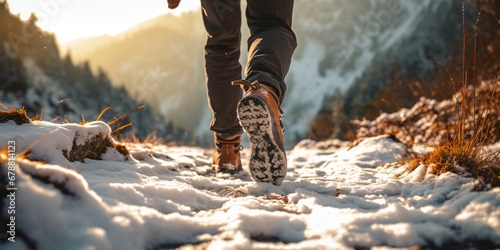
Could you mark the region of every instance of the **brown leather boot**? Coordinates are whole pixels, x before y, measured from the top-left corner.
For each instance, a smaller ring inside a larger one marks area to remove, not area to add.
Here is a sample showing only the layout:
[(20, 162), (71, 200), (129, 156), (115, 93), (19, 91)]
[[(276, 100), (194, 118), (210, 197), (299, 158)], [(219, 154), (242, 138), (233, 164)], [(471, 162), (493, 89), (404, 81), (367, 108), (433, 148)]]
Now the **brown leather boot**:
[(213, 157), (213, 163), (212, 167), (216, 175), (219, 173), (226, 173), (235, 174), (242, 170), (242, 165), (240, 155), (240, 150), (241, 148), (240, 143), (241, 141), (240, 136), (230, 140), (223, 140), (219, 139), (215, 135), (215, 149)]
[(238, 116), (241, 126), (248, 135), (250, 140), (251, 152), (251, 157), (249, 163), (250, 174), (253, 180), (257, 182), (270, 182), (276, 185), (281, 185), (286, 175), (287, 169), (287, 163), (286, 154), (283, 142), (283, 135), (284, 129), (280, 119), (282, 118), (281, 111), (279, 107), (279, 100), (275, 93), (268, 87), (256, 81), (252, 83), (245, 80), (232, 81), (232, 85), (241, 85), (245, 92), (245, 96), (239, 103), (237, 109)]

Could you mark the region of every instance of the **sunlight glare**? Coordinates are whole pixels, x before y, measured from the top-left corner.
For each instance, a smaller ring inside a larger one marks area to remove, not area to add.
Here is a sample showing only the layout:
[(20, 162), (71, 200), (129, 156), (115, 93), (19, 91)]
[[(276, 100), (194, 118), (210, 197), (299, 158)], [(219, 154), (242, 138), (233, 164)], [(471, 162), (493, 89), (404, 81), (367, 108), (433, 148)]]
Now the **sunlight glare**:
[(38, 25), (45, 30), (55, 33), (59, 42), (65, 42), (84, 37), (97, 36), (106, 34), (111, 35), (115, 35), (141, 23), (167, 13), (171, 13), (178, 15), (184, 12), (198, 9), (201, 6), (199, 0), (182, 0), (178, 8), (174, 10), (168, 9), (167, 0), (120, 1), (116, 0), (109, 0), (105, 1), (93, 0), (80, 1), (74, 0), (7, 0), (13, 14), (20, 15), (22, 19), (27, 20), (32, 12), (38, 16)]

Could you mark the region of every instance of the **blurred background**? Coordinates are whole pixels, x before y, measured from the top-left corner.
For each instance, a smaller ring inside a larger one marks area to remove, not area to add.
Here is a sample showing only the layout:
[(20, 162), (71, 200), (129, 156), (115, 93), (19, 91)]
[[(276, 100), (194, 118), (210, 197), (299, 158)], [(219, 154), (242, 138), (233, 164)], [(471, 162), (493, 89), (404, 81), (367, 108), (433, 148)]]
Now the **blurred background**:
[[(116, 108), (105, 112), (102, 120), (110, 121), (142, 105), (146, 107), (128, 116), (119, 126), (133, 121), (133, 126), (121, 131), (126, 138), (132, 134), (143, 139), (152, 133), (180, 144), (212, 146), (213, 137), (208, 128), (211, 117), (206, 98), (203, 52), (206, 35), (202, 21), (199, 0), (182, 0), (179, 8), (174, 11), (168, 10), (166, 0), (123, 1), (29, 0), (0, 0), (0, 102), (6, 106), (26, 107), (31, 115), (42, 112), (42, 119), (74, 122), (96, 119), (106, 107)], [(467, 76), (472, 84), (474, 77), (483, 80), (494, 78), (500, 67), (500, 0), (465, 0), (465, 15), (462, 19), (462, 2), (455, 0), (373, 0), (367, 1), (329, 0), (297, 0), (295, 4), (293, 26), (299, 44), (286, 80), (288, 89), (284, 103), (286, 133), (284, 137), (288, 148), (304, 138), (319, 140), (331, 138), (354, 139), (350, 119), (373, 119), (382, 113), (410, 107), (423, 96), (439, 100), (450, 98), (454, 91), (452, 77), (458, 87), (462, 78), (463, 46), (465, 41), (465, 64), (471, 71)], [(242, 48), (241, 63), (245, 66), (248, 30), (244, 24), (242, 31)], [(462, 31), (465, 19), (465, 37)]]

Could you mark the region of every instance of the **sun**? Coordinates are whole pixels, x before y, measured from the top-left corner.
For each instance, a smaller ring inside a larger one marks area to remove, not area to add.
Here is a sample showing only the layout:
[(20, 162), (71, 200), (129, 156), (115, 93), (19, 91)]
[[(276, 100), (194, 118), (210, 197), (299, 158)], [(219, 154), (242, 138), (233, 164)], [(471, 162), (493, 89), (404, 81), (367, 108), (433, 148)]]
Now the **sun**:
[(200, 4), (199, 0), (182, 0), (178, 8), (174, 10), (169, 10), (167, 0), (144, 0), (140, 1), (132, 0), (87, 0), (83, 1), (75, 0), (47, 0), (43, 1), (35, 0), (7, 0), (13, 14), (20, 14), (22, 19), (28, 19), (31, 13), (35, 13), (38, 18), (38, 25), (45, 30), (55, 33), (59, 42), (62, 43), (79, 38), (103, 35), (105, 34), (112, 35), (122, 32), (145, 21), (167, 13), (180, 14), (187, 11), (192, 11), (200, 8)]

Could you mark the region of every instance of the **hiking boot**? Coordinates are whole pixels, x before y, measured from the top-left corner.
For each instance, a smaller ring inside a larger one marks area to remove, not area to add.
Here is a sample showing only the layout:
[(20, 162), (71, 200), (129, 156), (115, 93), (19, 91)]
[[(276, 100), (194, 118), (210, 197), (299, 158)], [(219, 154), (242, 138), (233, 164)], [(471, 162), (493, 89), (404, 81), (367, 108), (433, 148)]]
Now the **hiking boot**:
[(228, 140), (221, 140), (215, 136), (215, 149), (213, 157), (213, 163), (212, 168), (216, 175), (219, 173), (224, 173), (235, 174), (242, 170), (242, 165), (240, 155), (240, 151), (241, 147), (240, 144), (241, 140), (239, 134), (236, 138)]
[(237, 112), (240, 124), (249, 137), (251, 150), (251, 157), (249, 163), (249, 169), (252, 179), (256, 182), (269, 182), (275, 185), (281, 185), (286, 175), (287, 169), (287, 163), (286, 154), (283, 142), (283, 135), (284, 129), (280, 119), (282, 118), (282, 112), (279, 106), (279, 100), (275, 93), (268, 87), (256, 81), (252, 83), (245, 80), (232, 81), (232, 85), (241, 85), (245, 92), (245, 96), (239, 103), (237, 107)]

